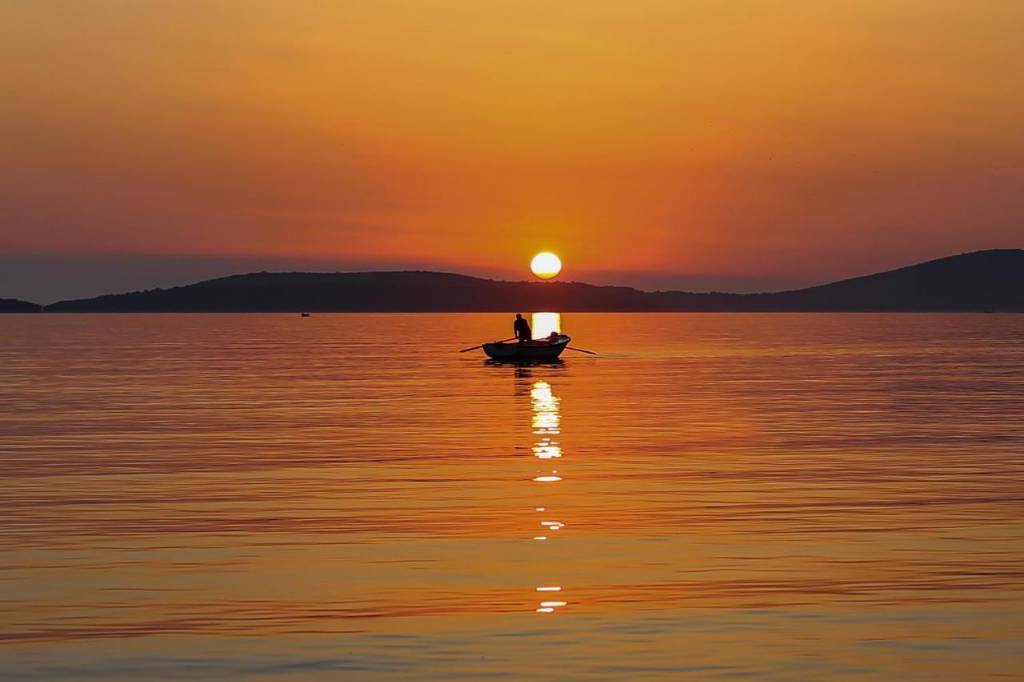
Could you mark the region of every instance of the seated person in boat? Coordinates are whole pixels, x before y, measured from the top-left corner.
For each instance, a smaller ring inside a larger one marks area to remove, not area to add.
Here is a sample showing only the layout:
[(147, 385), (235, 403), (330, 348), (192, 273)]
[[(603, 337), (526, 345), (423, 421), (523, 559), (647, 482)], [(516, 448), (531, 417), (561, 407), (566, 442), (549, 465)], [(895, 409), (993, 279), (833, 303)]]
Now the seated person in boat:
[(531, 341), (532, 332), (528, 323), (519, 312), (518, 314), (517, 312), (514, 324), (514, 331), (519, 343), (525, 343)]

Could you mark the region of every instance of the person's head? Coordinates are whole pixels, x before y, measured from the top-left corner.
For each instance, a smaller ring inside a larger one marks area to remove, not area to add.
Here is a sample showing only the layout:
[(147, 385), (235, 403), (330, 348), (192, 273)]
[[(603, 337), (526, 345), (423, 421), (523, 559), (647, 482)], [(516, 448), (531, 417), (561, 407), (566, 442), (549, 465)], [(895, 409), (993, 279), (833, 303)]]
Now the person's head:
[(520, 319), (522, 319), (522, 314), (517, 312), (515, 316), (517, 320)]

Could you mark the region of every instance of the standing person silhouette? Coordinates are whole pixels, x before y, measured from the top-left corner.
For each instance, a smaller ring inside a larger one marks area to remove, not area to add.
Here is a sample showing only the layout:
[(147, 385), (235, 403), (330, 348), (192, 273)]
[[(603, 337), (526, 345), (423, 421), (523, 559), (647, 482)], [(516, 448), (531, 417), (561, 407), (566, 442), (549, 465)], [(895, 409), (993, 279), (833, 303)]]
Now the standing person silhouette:
[(532, 332), (530, 326), (520, 313), (517, 313), (514, 324), (514, 331), (519, 343), (524, 343), (531, 340)]

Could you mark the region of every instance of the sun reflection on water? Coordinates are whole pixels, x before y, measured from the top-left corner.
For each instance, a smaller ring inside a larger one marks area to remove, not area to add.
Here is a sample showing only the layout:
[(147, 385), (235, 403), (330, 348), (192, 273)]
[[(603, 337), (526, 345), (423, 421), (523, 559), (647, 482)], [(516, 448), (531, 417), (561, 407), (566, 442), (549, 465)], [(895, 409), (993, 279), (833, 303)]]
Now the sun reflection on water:
[(553, 332), (561, 333), (560, 320), (560, 313), (546, 312), (534, 312), (531, 317), (531, 324), (532, 336), (535, 340), (547, 337)]
[[(536, 381), (532, 386), (530, 393), (532, 410), (532, 424), (533, 434), (537, 437), (532, 447), (533, 456), (543, 461), (561, 458), (563, 454), (561, 446), (556, 438), (560, 433), (560, 399), (553, 394), (550, 384), (545, 381)], [(558, 327), (558, 314), (546, 313), (535, 313), (533, 317), (535, 336), (545, 336), (552, 331), (560, 331)], [(567, 600), (548, 600), (539, 601), (538, 606), (534, 609), (537, 613), (550, 614), (567, 605)], [(561, 531), (565, 526), (563, 521), (548, 519), (539, 521), (539, 526), (549, 533)], [(534, 482), (555, 483), (562, 480), (556, 469), (533, 478)], [(538, 593), (562, 592), (561, 585), (543, 585), (535, 588)], [(537, 535), (532, 538), (536, 541), (547, 541), (550, 535)], [(548, 506), (536, 506), (535, 512), (547, 512)]]

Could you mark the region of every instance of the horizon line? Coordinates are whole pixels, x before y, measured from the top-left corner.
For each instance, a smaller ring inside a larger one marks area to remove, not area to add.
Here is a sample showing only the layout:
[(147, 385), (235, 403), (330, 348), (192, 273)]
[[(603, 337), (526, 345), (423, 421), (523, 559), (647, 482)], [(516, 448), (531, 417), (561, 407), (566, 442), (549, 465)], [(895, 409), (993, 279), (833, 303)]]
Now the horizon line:
[(749, 296), (784, 294), (861, 279), (960, 257), (988, 253), (1024, 251), (1024, 248), (994, 248), (962, 252), (909, 264), (887, 270), (872, 272), (795, 288), (746, 292), (723, 291), (715, 289), (702, 291), (678, 289), (643, 289), (633, 286), (617, 284), (596, 284), (579, 280), (555, 280), (505, 279), (438, 270), (407, 268), (388, 270), (264, 270), (231, 273), (193, 281), (185, 284), (163, 287), (159, 286), (99, 295), (59, 299), (47, 304), (40, 304), (23, 299), (0, 297), (4, 300), (19, 301), (44, 308), (61, 303), (184, 288), (212, 281), (256, 275), (364, 275), (417, 274), (438, 275), (507, 284), (548, 285), (575, 285), (592, 287), (625, 289), (647, 294), (671, 294)]

